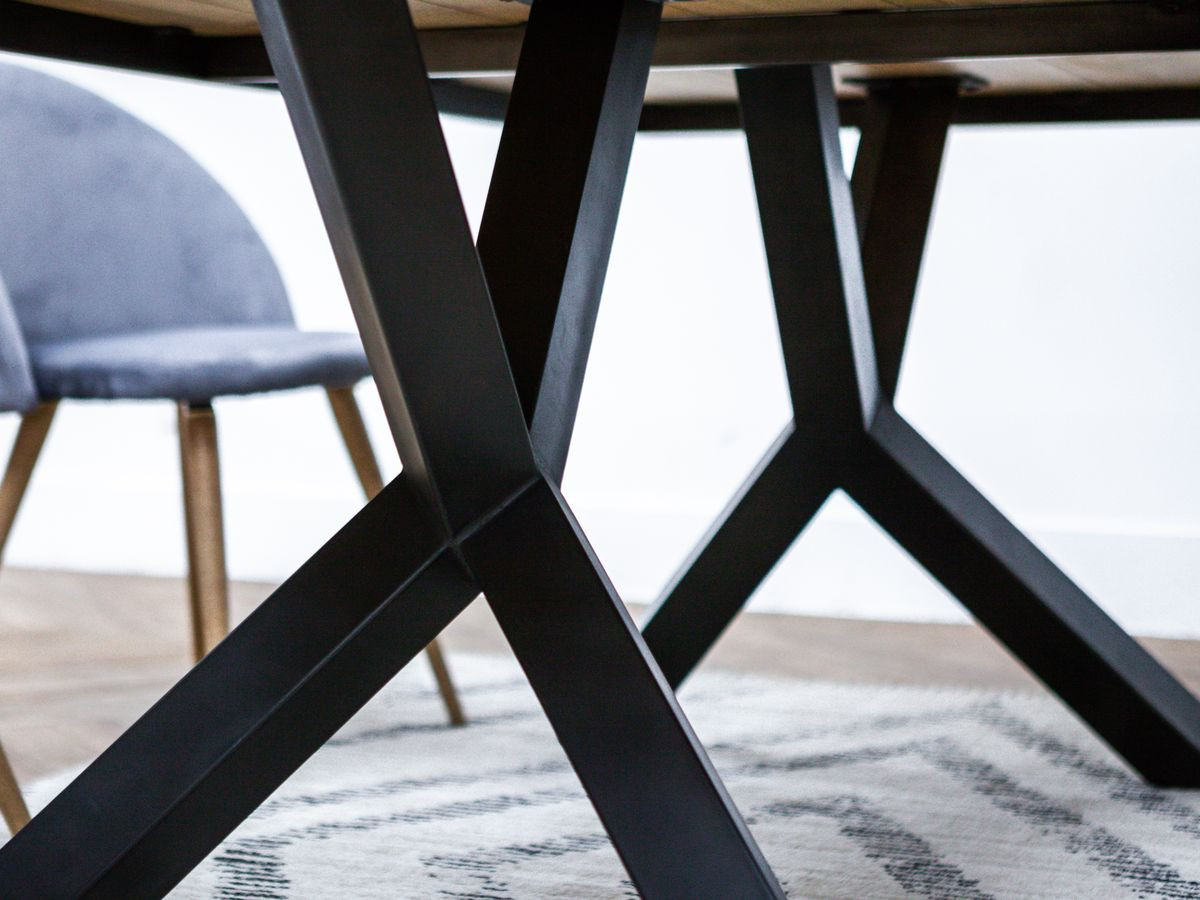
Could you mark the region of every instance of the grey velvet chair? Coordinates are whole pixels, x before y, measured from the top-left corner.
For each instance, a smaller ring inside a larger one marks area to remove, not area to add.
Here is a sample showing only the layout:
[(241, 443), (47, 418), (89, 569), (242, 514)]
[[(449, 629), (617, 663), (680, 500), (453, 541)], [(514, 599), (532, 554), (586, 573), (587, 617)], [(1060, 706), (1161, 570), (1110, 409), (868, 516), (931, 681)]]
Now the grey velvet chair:
[[(21, 425), (0, 490), (0, 554), (60, 400), (163, 399), (177, 403), (183, 474), (194, 656), (201, 657), (224, 636), (229, 625), (213, 397), (323, 385), (365, 493), (372, 497), (383, 485), (350, 386), (370, 374), (357, 334), (299, 331), (280, 274), (257, 232), (229, 195), (183, 149), (127, 112), (81, 88), (34, 70), (0, 63), (0, 273), (8, 292), (0, 298), (0, 410), (21, 413)], [(427, 650), (452, 721), (463, 717), (436, 643)], [(0, 783), (8, 771), (0, 753)]]

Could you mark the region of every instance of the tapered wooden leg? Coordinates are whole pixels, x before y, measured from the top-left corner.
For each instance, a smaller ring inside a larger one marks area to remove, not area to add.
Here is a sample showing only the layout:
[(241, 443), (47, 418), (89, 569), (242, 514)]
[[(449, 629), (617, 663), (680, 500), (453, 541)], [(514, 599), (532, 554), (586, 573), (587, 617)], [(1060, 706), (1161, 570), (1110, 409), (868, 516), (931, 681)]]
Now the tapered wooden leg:
[(2, 745), (0, 745), (0, 814), (3, 818), (10, 832), (14, 834), (28, 823), (30, 816), (17, 782)]
[[(361, 485), (368, 500), (374, 498), (383, 488), (382, 476), (367, 433), (352, 387), (330, 387), (326, 389), (333, 413)], [(426, 654), (452, 725), (465, 725), (465, 715), (441, 648), (435, 639), (426, 648)]]
[(57, 408), (57, 400), (43, 403), (30, 412), (23, 415), (0, 488), (0, 557), (3, 552), (35, 465), (39, 457)]
[(336, 421), (366, 498), (370, 500), (382, 491), (383, 479), (366, 430), (352, 387), (328, 387), (326, 391)]
[(452, 725), (462, 725), (466, 723), (466, 718), (442, 650), (438, 641), (434, 640), (425, 649), (426, 657), (429, 662), (446, 709), (448, 717)]
[[(0, 558), (3, 552), (30, 479), (56, 412), (57, 402), (45, 402), (23, 416), (0, 487)], [(10, 832), (14, 834), (29, 821), (29, 813), (2, 745), (0, 745), (0, 812)]]
[(226, 570), (216, 426), (213, 410), (210, 405), (181, 402), (178, 407), (178, 417), (188, 557), (188, 576), (193, 638), (193, 653), (196, 661), (202, 658), (227, 635), (229, 628), (228, 584)]

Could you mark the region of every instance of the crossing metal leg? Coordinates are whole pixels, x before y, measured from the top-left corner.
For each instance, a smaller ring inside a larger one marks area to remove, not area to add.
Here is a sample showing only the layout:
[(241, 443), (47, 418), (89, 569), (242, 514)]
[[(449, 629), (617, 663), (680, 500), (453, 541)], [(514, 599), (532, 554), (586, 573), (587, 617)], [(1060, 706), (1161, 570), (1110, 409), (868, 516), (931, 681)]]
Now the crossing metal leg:
[(471, 601), (478, 590), (456, 554), (438, 539), (418, 490), (404, 475), (369, 504), (308, 562), (213, 650), (0, 851), (0, 894), (25, 897), (156, 897), (166, 893)]
[[(563, 746), (640, 892), (647, 897), (783, 897), (781, 891), (621, 603), (553, 483), (541, 480), (462, 546), (467, 560), (479, 574), (482, 588)], [(518, 548), (536, 548), (538, 560), (521, 556)]]
[[(645, 631), (651, 651), (668, 661), (674, 685), (701, 659), (748, 595), (741, 588), (758, 584), (787, 544), (788, 525), (803, 527), (825, 493), (840, 486), (1125, 759), (1151, 781), (1174, 786), (1200, 787), (1200, 702), (1125, 633), (901, 418), (891, 402), (907, 325), (941, 147), (950, 114), (946, 89), (922, 107), (929, 111), (929, 135), (896, 117), (906, 106), (892, 105), (883, 145), (868, 145), (858, 207), (870, 206), (857, 229), (837, 139), (837, 109), (828, 70), (809, 66), (739, 71), (738, 84), (794, 410), (793, 431), (749, 484), (650, 619)], [(894, 137), (933, 167), (897, 167), (888, 158), (888, 144)], [(785, 460), (822, 482), (789, 495)], [(880, 292), (881, 307), (867, 305), (867, 288)], [(808, 447), (791, 455), (802, 434)], [(856, 231), (864, 236), (861, 256)]]
[[(817, 415), (789, 424), (670, 581), (643, 628), (644, 637), (671, 684), (677, 688), (708, 651), (839, 484), (839, 470), (847, 462), (843, 436), (829, 430), (836, 421)], [(851, 187), (881, 387), (891, 397), (895, 392), (945, 143), (960, 83), (957, 77), (933, 77), (870, 83), (868, 105), (854, 168)], [(794, 361), (816, 376), (813, 361)], [(795, 317), (785, 308), (779, 309), (781, 323)], [(795, 344), (784, 344), (785, 357), (792, 360)]]
[[(587, 350), (593, 318), (661, 7), (646, 0), (538, 0), (534, 2), (483, 237), (500, 249), (510, 228), (527, 237), (544, 226), (543, 255), (518, 245), (515, 262), (495, 250), (476, 255), (406, 4), (386, 0), (346, 0), (333, 15), (324, 0), (258, 0), (257, 16), (295, 128), (405, 468), (405, 472), (0, 852), (0, 884), (28, 885), (35, 896), (159, 896), (180, 878), (483, 589), (635, 885), (647, 896), (782, 897), (780, 889), (557, 489)], [(530, 278), (540, 318), (526, 333), (515, 327), (511, 305), (498, 325), (487, 282), (492, 276), (507, 304), (522, 272)], [(536, 148), (548, 163), (537, 167), (545, 182), (520, 169)], [(534, 215), (525, 216), (518, 172), (527, 185)]]
[(671, 685), (677, 688), (718, 639), (754, 591), (790, 547), (828, 497), (837, 477), (836, 462), (822, 456), (789, 424), (718, 517), (714, 524), (676, 573), (643, 628), (643, 636)]
[(882, 407), (870, 431), (871, 450), (851, 473), (846, 488), (870, 516), (889, 532), (998, 639), (1151, 783), (1181, 787), (1200, 787), (1200, 706), (1195, 697), (1124, 631), (890, 407)]

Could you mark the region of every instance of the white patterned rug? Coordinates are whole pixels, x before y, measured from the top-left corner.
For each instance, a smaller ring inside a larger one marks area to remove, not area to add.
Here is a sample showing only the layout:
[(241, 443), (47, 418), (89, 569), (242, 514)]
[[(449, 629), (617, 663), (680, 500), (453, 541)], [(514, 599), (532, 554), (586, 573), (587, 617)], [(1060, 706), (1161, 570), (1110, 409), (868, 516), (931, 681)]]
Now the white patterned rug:
[[(1200, 793), (1162, 791), (1145, 786), (1053, 700), (1040, 696), (932, 689), (861, 687), (701, 672), (682, 693), (682, 702), (778, 877), (791, 897), (1131, 897), (1200, 898)], [(457, 655), (452, 662), (474, 724), (462, 730), (443, 727), (440, 703), (420, 668), (402, 674), (177, 889), (179, 898), (543, 898), (607, 898), (636, 896), (520, 672), (509, 660)], [(57, 784), (47, 781), (34, 790), (35, 800), (52, 796)]]

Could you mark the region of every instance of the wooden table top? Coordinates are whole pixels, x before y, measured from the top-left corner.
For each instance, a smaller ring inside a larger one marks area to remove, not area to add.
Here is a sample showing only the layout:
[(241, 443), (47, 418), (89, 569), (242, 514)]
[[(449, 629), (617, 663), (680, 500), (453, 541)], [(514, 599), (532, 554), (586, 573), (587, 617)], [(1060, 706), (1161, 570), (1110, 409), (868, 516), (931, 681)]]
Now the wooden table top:
[[(647, 99), (656, 103), (708, 103), (733, 99), (732, 74), (719, 68), (770, 61), (768, 54), (795, 55), (816, 47), (835, 68), (843, 94), (856, 91), (846, 79), (951, 73), (970, 74), (983, 80), (985, 93), (1016, 94), (1044, 92), (1200, 88), (1200, 8), (1194, 0), (1182, 0), (1173, 7), (1159, 3), (1092, 0), (924, 0), (691, 0), (667, 3)], [(431, 73), (489, 79), (482, 83), (502, 89), (513, 66), (529, 6), (517, 0), (408, 0)], [(217, 39), (258, 34), (251, 0), (29, 0), (32, 4), (142, 25), (175, 26)], [(1130, 20), (1132, 49), (1151, 52), (1119, 53), (1124, 19)], [(836, 36), (848, 28), (856, 35), (849, 43)], [(1096, 22), (1078, 26), (1094, 10)], [(892, 44), (906, 48), (893, 57), (889, 51)], [(1010, 45), (1020, 52), (1003, 52)]]
[[(1096, 55), (987, 59), (954, 59), (888, 64), (838, 64), (833, 66), (839, 97), (864, 95), (863, 80), (949, 75), (966, 76), (980, 81), (979, 95), (1000, 95), (1079, 91), (1112, 91), (1135, 87), (1139, 89), (1169, 89), (1200, 88), (1200, 52), (1183, 53)], [(731, 103), (737, 99), (733, 70), (724, 68), (702, 68), (694, 69), (661, 69), (652, 71), (647, 88), (646, 103), (665, 105)], [(461, 78), (463, 83), (507, 92), (513, 79), (508, 76)]]
[[(257, 33), (257, 27), (251, 0), (33, 0), (36, 4), (141, 24), (184, 26), (200, 34), (221, 35), (241, 35)], [(852, 11), (938, 8), (950, 5), (942, 0), (689, 0), (665, 4), (664, 20), (775, 16)], [(519, 25), (527, 19), (528, 5), (518, 0), (407, 0), (417, 29), (430, 29), (496, 27)], [(954, 0), (955, 7), (1031, 5), (1038, 0)], [(1073, 2), (1092, 2), (1088, 0), (1069, 0)]]

